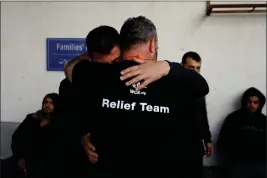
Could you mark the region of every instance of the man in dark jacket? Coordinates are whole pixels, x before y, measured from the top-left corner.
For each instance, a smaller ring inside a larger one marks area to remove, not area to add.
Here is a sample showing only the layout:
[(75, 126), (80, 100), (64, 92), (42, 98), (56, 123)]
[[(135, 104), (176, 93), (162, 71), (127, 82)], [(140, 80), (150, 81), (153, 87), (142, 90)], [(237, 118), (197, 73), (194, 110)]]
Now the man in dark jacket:
[(12, 142), (11, 146), (14, 160), (18, 163), (19, 168), (24, 170), (28, 177), (48, 177), (52, 170), (50, 165), (53, 159), (54, 155), (54, 144), (55, 124), (59, 116), (60, 108), (59, 101), (60, 103), (58, 94), (54, 93), (50, 93), (45, 96), (42, 103), (42, 109), (32, 114), (27, 115), (26, 119), (20, 124), (12, 136)]
[(62, 109), (65, 114), (69, 115), (72, 111), (74, 107), (73, 98), (72, 86), (70, 80), (68, 80), (69, 74), (68, 70), (72, 69), (72, 65), (73, 66), (77, 63), (83, 60), (88, 60), (96, 62), (105, 63), (111, 63), (115, 60), (119, 58), (120, 54), (119, 43), (119, 34), (115, 28), (108, 26), (103, 26), (105, 25), (97, 27), (90, 31), (86, 38), (87, 48), (87, 52), (77, 57), (65, 64), (64, 69), (64, 71), (66, 78), (61, 81), (59, 89), (59, 95), (62, 102)]
[(235, 176), (245, 178), (264, 178), (266, 171), (266, 115), (262, 114), (262, 109), (265, 104), (265, 96), (257, 89), (252, 87), (246, 90), (243, 95), (242, 100), (242, 108), (228, 115), (223, 124), (220, 134), (218, 142), (218, 148), (230, 169), (231, 176)]
[(72, 60), (66, 64), (65, 69), (65, 74), (66, 78), (61, 81), (59, 89), (59, 94), (62, 104), (62, 111), (61, 115), (62, 121), (61, 126), (63, 135), (60, 142), (63, 149), (59, 154), (63, 154), (63, 158), (58, 158), (63, 161), (64, 166), (63, 173), (65, 177), (78, 177), (82, 174), (83, 158), (87, 161), (87, 157), (84, 152), (79, 139), (75, 139), (76, 137), (75, 133), (78, 133), (75, 131), (77, 120), (77, 115), (73, 112), (76, 106), (73, 89), (72, 83), (67, 79), (68, 75), (68, 71), (72, 66), (81, 61), (91, 61), (103, 63), (110, 63), (117, 59), (120, 55), (119, 42), (119, 34), (115, 28), (108, 26), (99, 26), (90, 31), (86, 38), (87, 48), (88, 52)]
[[(197, 116), (199, 119), (199, 123), (201, 131), (201, 135), (204, 142), (204, 151), (205, 151), (207, 156), (211, 156), (213, 152), (213, 145), (211, 139), (211, 134), (207, 115), (206, 100), (205, 98), (199, 98), (197, 101), (198, 108), (198, 112)], [(186, 68), (194, 70), (200, 73), (201, 66), (202, 62), (201, 57), (195, 52), (190, 51), (190, 52), (185, 53), (183, 57), (182, 58), (182, 65)]]
[[(202, 174), (203, 170), (203, 158), (204, 152), (207, 156), (211, 156), (213, 152), (213, 145), (211, 139), (211, 133), (209, 127), (208, 117), (207, 116), (206, 101), (205, 97), (201, 97), (196, 99), (197, 112), (196, 116), (198, 121), (198, 125), (200, 138), (203, 142), (203, 144), (200, 149), (202, 150), (202, 152), (200, 152), (198, 159), (196, 156), (196, 160), (199, 160), (199, 174)], [(201, 57), (195, 52), (190, 51), (190, 52), (185, 53), (183, 57), (182, 58), (182, 64), (185, 68), (194, 70), (199, 73), (200, 73), (201, 65), (202, 64)]]
[[(72, 122), (73, 116), (73, 112), (75, 105), (75, 101), (73, 93), (73, 87), (70, 81), (66, 78), (60, 82), (59, 90), (59, 94), (60, 100), (62, 104), (61, 107), (62, 107), (59, 120), (57, 127), (58, 132), (55, 136), (59, 142), (56, 143), (58, 148), (56, 157), (54, 158), (58, 163), (58, 168), (57, 172), (53, 172), (55, 177), (74, 177), (74, 175), (80, 173), (82, 169), (81, 158), (85, 155), (81, 154), (84, 152), (80, 148), (78, 143), (75, 143), (73, 138), (74, 136), (69, 131), (73, 129), (73, 120)], [(88, 55), (86, 53), (81, 55), (74, 59), (71, 63), (76, 63), (82, 60), (88, 60)], [(65, 74), (66, 76), (66, 72), (64, 70)], [(66, 64), (69, 65), (69, 63)]]

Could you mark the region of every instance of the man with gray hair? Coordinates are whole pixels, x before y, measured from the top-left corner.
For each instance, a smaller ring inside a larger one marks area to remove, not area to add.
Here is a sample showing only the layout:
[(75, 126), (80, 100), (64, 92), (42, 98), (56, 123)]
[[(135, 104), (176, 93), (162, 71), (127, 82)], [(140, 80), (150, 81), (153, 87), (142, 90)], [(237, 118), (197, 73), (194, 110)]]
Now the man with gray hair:
[[(77, 106), (77, 113), (81, 120), (81, 136), (90, 133), (90, 140), (95, 147), (99, 157), (95, 165), (95, 169), (90, 169), (89, 174), (94, 177), (110, 177), (114, 176), (135, 177), (142, 175), (172, 177), (197, 177), (195, 169), (196, 165), (194, 161), (195, 154), (196, 137), (196, 123), (194, 110), (192, 110), (196, 98), (205, 96), (209, 91), (208, 86), (204, 78), (195, 71), (186, 69), (179, 64), (166, 61), (157, 61), (158, 41), (155, 25), (148, 19), (142, 16), (127, 19), (121, 28), (120, 35), (121, 41), (120, 45), (122, 52), (122, 61), (115, 64), (109, 64), (91, 63), (88, 61), (82, 61), (75, 65), (73, 70), (72, 81), (76, 90)], [(135, 61), (141, 63), (141, 65), (136, 65)], [(121, 81), (126, 80), (126, 85)]]

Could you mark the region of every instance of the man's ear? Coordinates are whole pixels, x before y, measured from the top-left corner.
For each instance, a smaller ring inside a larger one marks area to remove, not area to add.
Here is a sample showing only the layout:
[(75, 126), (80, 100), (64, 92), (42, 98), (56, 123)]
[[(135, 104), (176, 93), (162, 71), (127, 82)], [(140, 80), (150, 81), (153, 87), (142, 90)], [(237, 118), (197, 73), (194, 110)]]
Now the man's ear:
[(156, 54), (156, 38), (151, 38), (153, 39), (149, 40), (149, 51), (154, 54), (155, 52)]
[(112, 62), (120, 57), (121, 53), (120, 47), (117, 45), (115, 45), (111, 51), (110, 53), (111, 57), (110, 61), (106, 61), (109, 63), (113, 63)]

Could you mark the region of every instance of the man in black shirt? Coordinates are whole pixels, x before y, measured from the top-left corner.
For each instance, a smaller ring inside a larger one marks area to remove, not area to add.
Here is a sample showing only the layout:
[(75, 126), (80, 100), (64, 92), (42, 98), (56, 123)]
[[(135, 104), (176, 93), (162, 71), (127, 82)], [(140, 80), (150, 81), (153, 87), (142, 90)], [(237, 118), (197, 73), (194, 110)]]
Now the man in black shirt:
[(90, 31), (86, 39), (87, 43), (88, 53), (83, 54), (65, 64), (65, 71), (66, 78), (61, 81), (59, 89), (59, 94), (62, 105), (61, 120), (59, 127), (60, 127), (59, 132), (64, 136), (60, 136), (60, 141), (59, 143), (62, 151), (58, 154), (64, 157), (62, 158), (58, 158), (62, 160), (64, 166), (62, 171), (65, 177), (76, 177), (82, 174), (82, 164), (80, 164), (84, 157), (86, 160), (86, 155), (83, 154), (84, 152), (79, 140), (77, 140), (75, 134), (77, 129), (76, 125), (77, 121), (77, 117), (74, 111), (76, 106), (72, 83), (67, 79), (72, 77), (69, 72), (75, 64), (81, 61), (87, 61), (89, 60), (97, 62), (110, 63), (115, 60), (120, 56), (119, 41), (119, 34), (115, 28), (108, 26), (100, 26)]
[[(77, 176), (77, 172), (81, 172), (82, 168), (82, 164), (79, 164), (85, 155), (79, 153), (83, 153), (81, 148), (79, 142), (75, 142), (75, 135), (71, 134), (74, 133), (68, 131), (73, 129), (73, 122), (75, 122), (74, 112), (75, 100), (73, 92), (73, 88), (72, 83), (68, 80), (67, 75), (67, 70), (64, 71), (66, 77), (60, 82), (59, 91), (59, 96), (61, 103), (60, 121), (58, 122), (57, 131), (58, 133), (54, 136), (58, 139), (57, 145), (57, 149), (58, 147), (56, 158), (60, 164), (58, 164), (57, 168), (57, 172), (54, 173), (55, 177), (72, 177)], [(65, 70), (69, 66), (77, 63), (82, 60), (88, 60), (88, 54), (86, 53), (77, 57), (69, 62), (65, 64)]]
[[(207, 156), (211, 156), (213, 152), (213, 145), (211, 139), (211, 134), (207, 115), (206, 100), (205, 98), (200, 98), (198, 102), (199, 107), (198, 112), (199, 110), (198, 117), (200, 120), (200, 125), (202, 136), (205, 146), (205, 148), (204, 148), (207, 155)], [(184, 54), (184, 55), (182, 58), (182, 65), (186, 68), (194, 70), (197, 72), (200, 72), (201, 66), (201, 57), (196, 52), (192, 52), (192, 51)]]
[[(211, 133), (209, 127), (208, 117), (207, 116), (206, 101), (205, 97), (203, 97), (198, 99), (197, 99), (196, 103), (197, 107), (197, 111), (198, 111), (196, 116), (199, 122), (199, 126), (200, 130), (201, 138), (203, 141), (203, 154), (200, 154), (199, 157), (199, 172), (202, 172), (203, 164), (203, 158), (204, 152), (207, 156), (211, 156), (213, 152), (213, 145), (211, 139)], [(201, 59), (199, 55), (195, 52), (188, 52), (184, 54), (182, 58), (182, 65), (186, 68), (194, 70), (199, 73), (200, 73), (201, 65)]]
[[(122, 27), (120, 36), (123, 62), (115, 64), (102, 64), (83, 61), (74, 66), (72, 78), (75, 90), (78, 107), (77, 113), (81, 120), (81, 136), (89, 132), (91, 135), (91, 142), (95, 145), (96, 149), (99, 154), (99, 159), (95, 166), (96, 169), (90, 173), (93, 176), (110, 177), (115, 174), (124, 175), (124, 177), (143, 175), (147, 175), (156, 176), (160, 174), (166, 177), (173, 175), (176, 177), (196, 177), (194, 170), (196, 166), (194, 159), (199, 150), (195, 149), (197, 145), (202, 144), (197, 139), (195, 114), (193, 109), (195, 98), (205, 96), (208, 92), (208, 86), (204, 78), (194, 71), (186, 69), (177, 63), (172, 63), (164, 61), (152, 61), (157, 59), (157, 36), (156, 29), (153, 23), (145, 17), (140, 16), (127, 20)], [(129, 61), (134, 58), (145, 59), (151, 60), (139, 66), (132, 66), (136, 63)], [(126, 80), (130, 78), (133, 78), (125, 84), (120, 80)], [(120, 73), (124, 68), (125, 69), (123, 78)]]
[[(71, 79), (71, 73), (70, 71), (74, 65), (83, 60), (90, 60), (96, 62), (107, 63), (111, 63), (119, 58), (120, 54), (119, 41), (119, 34), (115, 28), (108, 26), (100, 26), (90, 31), (86, 38), (87, 44), (88, 52), (85, 53), (77, 57), (65, 64), (64, 71), (66, 78), (61, 81), (59, 89), (59, 93), (62, 103), (62, 109), (64, 114), (67, 115), (71, 114), (74, 107), (73, 98), (72, 85), (70, 81)], [(88, 51), (90, 54), (89, 56)]]

